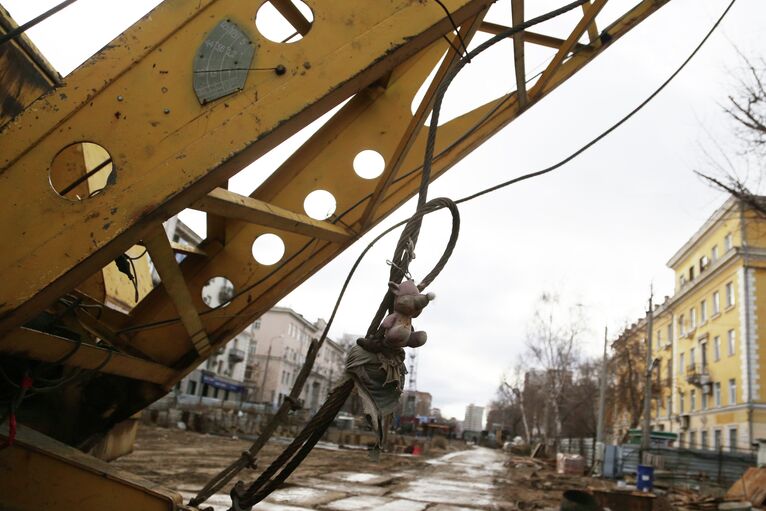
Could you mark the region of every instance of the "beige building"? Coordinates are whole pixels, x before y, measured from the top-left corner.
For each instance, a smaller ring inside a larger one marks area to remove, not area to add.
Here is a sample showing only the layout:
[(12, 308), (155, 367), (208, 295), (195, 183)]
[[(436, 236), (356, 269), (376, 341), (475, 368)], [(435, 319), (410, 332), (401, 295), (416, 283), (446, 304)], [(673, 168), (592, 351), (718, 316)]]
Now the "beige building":
[[(311, 339), (320, 337), (326, 323), (321, 319), (313, 323), (290, 308), (274, 307), (246, 329), (242, 335), (248, 338), (247, 362), (245, 372), (245, 381), (256, 388), (255, 395), (250, 397), (250, 401), (269, 404), (274, 408), (278, 407), (289, 393), (304, 362)], [(343, 375), (345, 362), (345, 352), (339, 344), (327, 338), (319, 352), (312, 371), (304, 386), (301, 396), (305, 408), (313, 412), (319, 408), (331, 389)]]

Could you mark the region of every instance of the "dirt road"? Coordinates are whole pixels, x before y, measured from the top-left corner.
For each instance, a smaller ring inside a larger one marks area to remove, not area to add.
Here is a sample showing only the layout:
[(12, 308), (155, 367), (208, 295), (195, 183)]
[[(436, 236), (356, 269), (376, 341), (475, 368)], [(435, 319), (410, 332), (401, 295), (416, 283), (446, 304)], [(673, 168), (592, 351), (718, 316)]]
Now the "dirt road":
[[(462, 511), (481, 509), (508, 509), (507, 504), (498, 497), (494, 482), (503, 472), (503, 452), (482, 448), (474, 448), (431, 457), (384, 454), (379, 462), (373, 462), (365, 451), (341, 449), (331, 445), (321, 445), (313, 451), (284, 487), (254, 508), (266, 511), (291, 511), (314, 510), (334, 511), (357, 510), (404, 511)], [(239, 454), (249, 443), (241, 440), (142, 426), (134, 453), (114, 462), (118, 466), (150, 480), (180, 492), (186, 501), (214, 473)], [(229, 509), (230, 501), (228, 495), (216, 495), (207, 502), (217, 511)], [(280, 444), (269, 444), (263, 452), (261, 468), (280, 450)], [(253, 480), (256, 472), (241, 475), (244, 480)]]

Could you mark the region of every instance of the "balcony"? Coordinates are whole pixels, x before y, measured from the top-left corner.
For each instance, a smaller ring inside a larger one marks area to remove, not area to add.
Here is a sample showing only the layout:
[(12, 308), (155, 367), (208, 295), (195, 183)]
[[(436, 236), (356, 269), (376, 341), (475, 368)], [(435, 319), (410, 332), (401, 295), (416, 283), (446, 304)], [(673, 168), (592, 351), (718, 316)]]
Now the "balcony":
[(711, 380), (707, 366), (704, 366), (696, 364), (689, 364), (687, 371), (687, 383), (700, 387), (706, 387), (710, 386)]
[(235, 348), (231, 348), (228, 352), (228, 359), (230, 364), (235, 364), (241, 362), (245, 360), (245, 351), (241, 349)]

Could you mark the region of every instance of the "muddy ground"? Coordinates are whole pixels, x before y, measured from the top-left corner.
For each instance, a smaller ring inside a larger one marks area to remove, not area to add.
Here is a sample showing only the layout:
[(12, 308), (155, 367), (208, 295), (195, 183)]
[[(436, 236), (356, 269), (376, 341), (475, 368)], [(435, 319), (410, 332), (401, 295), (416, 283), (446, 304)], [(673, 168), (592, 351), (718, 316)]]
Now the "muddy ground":
[[(367, 452), (355, 449), (341, 449), (331, 444), (320, 444), (288, 480), (288, 484), (254, 508), (269, 511), (331, 510), (434, 511), (463, 511), (481, 509), (509, 510), (558, 509), (562, 490), (579, 487), (605, 487), (608, 483), (582, 477), (556, 475), (549, 463), (512, 457), (502, 451), (468, 446), (454, 442), (445, 450), (432, 450), (425, 456), (383, 454), (378, 462), (371, 460)], [(245, 440), (155, 427), (141, 424), (134, 453), (113, 462), (117, 466), (182, 493), (186, 501), (215, 473), (238, 456), (250, 443)], [(262, 451), (259, 467), (263, 468), (286, 444), (276, 441), (268, 444)], [(226, 495), (216, 495), (208, 502), (216, 511), (227, 509), (230, 502)], [(239, 476), (246, 480), (253, 480), (258, 473), (250, 471)]]

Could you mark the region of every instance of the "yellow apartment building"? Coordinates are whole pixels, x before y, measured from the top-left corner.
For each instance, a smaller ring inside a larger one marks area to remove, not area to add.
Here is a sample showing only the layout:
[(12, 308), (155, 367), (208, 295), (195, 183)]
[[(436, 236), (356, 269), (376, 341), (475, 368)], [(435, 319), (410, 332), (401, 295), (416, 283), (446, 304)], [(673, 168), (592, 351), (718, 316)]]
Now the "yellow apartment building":
[[(654, 308), (652, 331), (652, 424), (654, 429), (679, 433), (679, 446), (712, 449), (748, 449), (756, 438), (766, 438), (766, 397), (760, 388), (766, 366), (766, 323), (758, 318), (766, 318), (766, 217), (750, 204), (730, 197), (669, 260), (668, 265), (675, 272), (675, 293)], [(623, 363), (628, 355), (635, 359), (637, 375), (645, 376), (647, 321), (643, 318), (622, 333), (613, 343), (616, 368), (614, 372), (615, 396), (614, 431), (619, 436), (627, 426), (636, 427), (635, 405), (625, 387), (630, 381)], [(642, 380), (639, 386), (643, 398), (644, 385)]]

